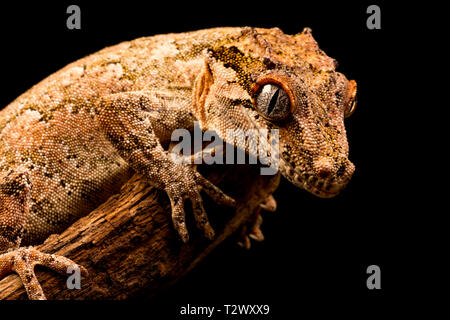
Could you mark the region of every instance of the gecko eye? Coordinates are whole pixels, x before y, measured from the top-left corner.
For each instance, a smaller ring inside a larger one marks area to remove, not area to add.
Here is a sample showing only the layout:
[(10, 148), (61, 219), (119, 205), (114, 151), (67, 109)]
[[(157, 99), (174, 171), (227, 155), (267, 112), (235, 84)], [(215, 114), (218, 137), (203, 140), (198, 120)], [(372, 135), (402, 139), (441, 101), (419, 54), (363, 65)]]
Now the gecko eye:
[(357, 86), (355, 81), (354, 80), (350, 80), (348, 86), (349, 84), (350, 97), (349, 101), (344, 111), (344, 117), (347, 118), (351, 116), (354, 112), (356, 108), (357, 100)]
[(292, 110), (291, 103), (290, 99), (288, 95), (283, 89), (278, 86), (274, 84), (265, 84), (257, 95), (255, 101), (255, 109), (264, 117), (270, 120), (277, 121), (282, 120), (288, 116)]
[(354, 112), (356, 108), (356, 106), (357, 100), (355, 96), (350, 102), (347, 107), (344, 114), (345, 118), (347, 118), (351, 116)]

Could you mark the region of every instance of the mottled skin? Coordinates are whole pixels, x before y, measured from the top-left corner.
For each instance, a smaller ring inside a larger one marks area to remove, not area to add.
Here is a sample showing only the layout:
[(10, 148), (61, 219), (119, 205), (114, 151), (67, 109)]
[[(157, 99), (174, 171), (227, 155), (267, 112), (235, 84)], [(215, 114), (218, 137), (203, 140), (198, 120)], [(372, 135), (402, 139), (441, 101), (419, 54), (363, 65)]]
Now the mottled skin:
[[(31, 247), (19, 247), (41, 242), (51, 234), (60, 232), (75, 220), (88, 213), (118, 190), (134, 171), (140, 172), (155, 186), (166, 191), (171, 201), (173, 222), (183, 242), (189, 240), (184, 217), (183, 199), (191, 200), (198, 227), (211, 239), (214, 235), (203, 208), (200, 190), (204, 191), (218, 203), (234, 206), (234, 201), (196, 172), (191, 165), (173, 163), (166, 150), (173, 130), (179, 128), (193, 129), (193, 120), (199, 120), (203, 130), (214, 129), (226, 142), (225, 129), (280, 129), (280, 171), (292, 183), (322, 197), (334, 196), (345, 186), (353, 174), (354, 166), (348, 159), (348, 147), (343, 119), (354, 107), (356, 84), (335, 71), (336, 62), (320, 50), (308, 29), (294, 36), (284, 34), (278, 29), (218, 28), (181, 34), (172, 34), (143, 38), (110, 47), (73, 63), (45, 79), (12, 102), (0, 114), (0, 254), (0, 277), (10, 272), (17, 272), (21, 277), (31, 299), (45, 298), (33, 271), (34, 264), (42, 264), (62, 272), (75, 263), (63, 257), (40, 253)], [(274, 83), (288, 94), (291, 108), (284, 120), (272, 121), (256, 110), (255, 99), (267, 83)]]

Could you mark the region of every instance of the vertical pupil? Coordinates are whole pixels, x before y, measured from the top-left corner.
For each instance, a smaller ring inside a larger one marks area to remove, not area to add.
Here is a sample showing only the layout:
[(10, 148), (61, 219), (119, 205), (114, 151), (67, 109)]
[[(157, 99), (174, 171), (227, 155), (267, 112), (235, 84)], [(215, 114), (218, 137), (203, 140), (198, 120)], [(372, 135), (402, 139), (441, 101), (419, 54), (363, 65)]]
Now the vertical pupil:
[(270, 101), (268, 108), (268, 114), (271, 114), (272, 110), (275, 108), (277, 100), (278, 100), (279, 93), (279, 89), (277, 88)]

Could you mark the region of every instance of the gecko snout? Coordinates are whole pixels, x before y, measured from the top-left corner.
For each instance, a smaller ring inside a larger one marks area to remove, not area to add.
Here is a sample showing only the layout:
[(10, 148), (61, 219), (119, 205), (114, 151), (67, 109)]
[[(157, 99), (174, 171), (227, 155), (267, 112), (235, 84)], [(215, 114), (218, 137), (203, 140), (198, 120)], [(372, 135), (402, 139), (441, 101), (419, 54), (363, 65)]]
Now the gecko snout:
[(355, 165), (347, 159), (340, 159), (336, 160), (330, 157), (320, 157), (313, 162), (314, 171), (319, 178), (325, 179), (334, 177), (340, 180), (344, 180), (351, 177), (355, 169)]
[(314, 161), (314, 169), (318, 177), (325, 179), (326, 178), (330, 176), (333, 172), (335, 166), (335, 162), (333, 159), (326, 157), (321, 157)]
[(334, 159), (330, 157), (320, 157), (313, 162), (313, 167), (316, 178), (311, 177), (308, 181), (309, 186), (308, 187), (313, 189), (314, 194), (320, 197), (332, 197), (339, 193), (347, 184), (354, 173), (355, 167), (348, 159)]

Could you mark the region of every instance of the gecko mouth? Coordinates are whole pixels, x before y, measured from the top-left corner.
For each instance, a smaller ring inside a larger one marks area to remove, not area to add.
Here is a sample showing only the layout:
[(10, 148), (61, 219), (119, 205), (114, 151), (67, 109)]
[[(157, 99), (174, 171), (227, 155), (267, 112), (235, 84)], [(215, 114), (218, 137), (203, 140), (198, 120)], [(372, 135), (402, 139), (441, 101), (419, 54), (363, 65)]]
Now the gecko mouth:
[(280, 171), (283, 176), (289, 181), (296, 186), (301, 188), (307, 191), (316, 196), (323, 198), (330, 198), (336, 196), (346, 186), (350, 179), (351, 175), (340, 179), (335, 179), (337, 178), (332, 176), (325, 179), (320, 178), (315, 175), (308, 174), (301, 171), (293, 167), (288, 163), (282, 159), (280, 159)]

